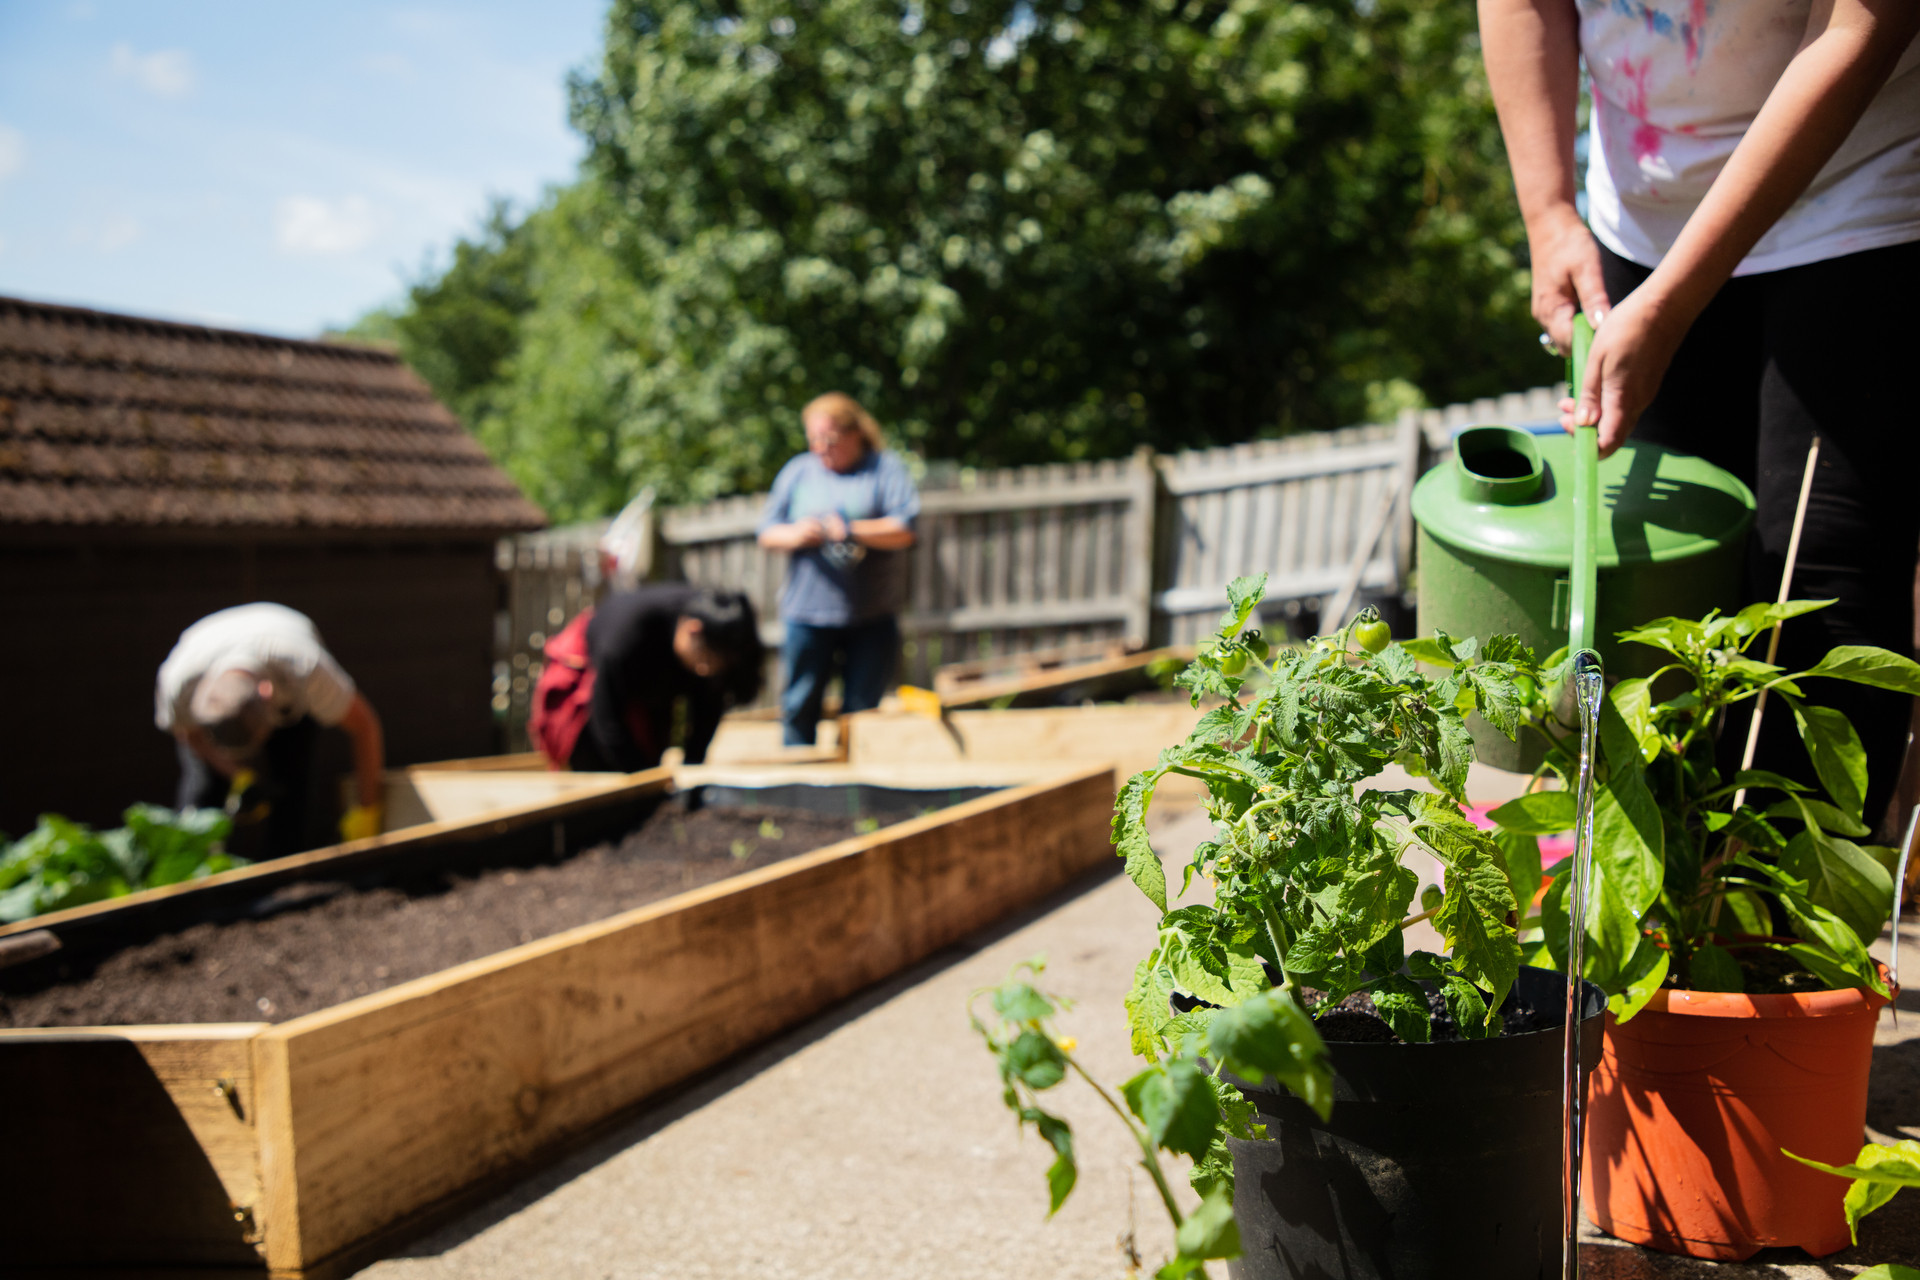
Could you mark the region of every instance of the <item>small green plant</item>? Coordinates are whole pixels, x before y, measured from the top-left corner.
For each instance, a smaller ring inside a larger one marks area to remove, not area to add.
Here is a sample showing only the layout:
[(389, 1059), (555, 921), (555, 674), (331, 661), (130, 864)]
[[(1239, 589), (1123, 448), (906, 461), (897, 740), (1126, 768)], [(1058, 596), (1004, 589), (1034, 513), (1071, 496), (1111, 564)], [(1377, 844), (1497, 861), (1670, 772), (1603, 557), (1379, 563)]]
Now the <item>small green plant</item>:
[(854, 829), (857, 834), (870, 834), (880, 829), (880, 823), (878, 819), (873, 817), (862, 817), (855, 820)]
[[(1431, 1038), (1430, 986), (1440, 994), (1461, 1036), (1499, 1035), (1499, 1007), (1520, 968), (1515, 873), (1502, 846), (1463, 815), (1464, 787), (1474, 748), (1464, 717), (1473, 709), (1511, 735), (1524, 711), (1518, 683), (1539, 678), (1531, 653), (1512, 636), (1457, 640), (1443, 634), (1405, 644), (1383, 643), (1375, 611), (1365, 609), (1346, 629), (1307, 648), (1270, 651), (1244, 630), (1264, 590), (1264, 576), (1235, 580), (1219, 633), (1180, 677), (1197, 707), (1202, 696), (1221, 697), (1184, 743), (1162, 752), (1160, 764), (1129, 779), (1118, 800), (1112, 831), (1129, 875), (1163, 913), (1157, 945), (1140, 965), (1128, 1004), (1136, 1051), (1152, 1058), (1178, 1054), (1181, 1041), (1219, 1016), (1203, 1007), (1175, 1016), (1167, 1005), (1176, 990), (1229, 1013), (1251, 1001), (1280, 1000), (1293, 1010), (1309, 987), (1329, 1009), (1359, 990), (1401, 1039), (1420, 1043)], [(1214, 902), (1169, 910), (1165, 875), (1144, 826), (1155, 786), (1169, 773), (1202, 780), (1219, 838), (1199, 844), (1182, 889), (1198, 874), (1212, 882)], [(1446, 889), (1429, 910), (1410, 916), (1420, 877), (1401, 860), (1414, 847), (1429, 851), (1446, 869)], [(1394, 761), (1431, 780), (1436, 791), (1361, 789)], [(1428, 917), (1447, 945), (1446, 955), (1405, 950), (1404, 928)], [(1445, 669), (1438, 677), (1421, 670), (1422, 659)], [(1262, 683), (1251, 699), (1241, 695), (1256, 675)]]
[[(1893, 905), (1892, 850), (1861, 846), (1868, 767), (1860, 741), (1842, 713), (1806, 701), (1801, 685), (1813, 679), (1840, 679), (1910, 694), (1920, 693), (1920, 665), (1883, 649), (1840, 645), (1806, 671), (1793, 672), (1745, 656), (1749, 646), (1774, 625), (1832, 602), (1796, 601), (1692, 620), (1662, 618), (1618, 636), (1624, 642), (1651, 645), (1670, 657), (1652, 676), (1618, 681), (1601, 705), (1593, 851), (1586, 921), (1586, 976), (1607, 991), (1616, 1017), (1631, 1019), (1663, 985), (1703, 991), (1754, 990), (1760, 975), (1779, 989), (1866, 987), (1885, 995), (1886, 988), (1866, 947), (1883, 929)], [(1729, 707), (1757, 698), (1765, 689), (1794, 720), (1823, 792), (1774, 772), (1751, 770), (1723, 778), (1716, 765), (1716, 741)], [(1530, 722), (1551, 744), (1540, 774), (1558, 776), (1563, 789), (1532, 792), (1491, 812), (1517, 855), (1536, 835), (1571, 828), (1578, 742), (1543, 697), (1534, 697)], [(1557, 875), (1542, 904), (1537, 962), (1564, 966), (1566, 876)], [(1778, 903), (1793, 937), (1777, 938), (1766, 898)]]
[[(1203, 1270), (1204, 1260), (1239, 1253), (1229, 1139), (1264, 1137), (1242, 1088), (1286, 1088), (1325, 1119), (1333, 1106), (1332, 1060), (1305, 1002), (1310, 992), (1328, 1009), (1359, 990), (1402, 1039), (1425, 1042), (1433, 1033), (1428, 991), (1439, 992), (1461, 1036), (1499, 1035), (1499, 1008), (1519, 969), (1515, 895), (1501, 847), (1464, 817), (1462, 792), (1473, 750), (1464, 715), (1475, 708), (1511, 733), (1523, 711), (1517, 681), (1538, 679), (1530, 653), (1509, 636), (1481, 644), (1440, 635), (1408, 646), (1383, 642), (1373, 610), (1311, 649), (1274, 649), (1246, 626), (1265, 591), (1265, 577), (1235, 579), (1219, 632), (1177, 679), (1197, 707), (1203, 697), (1220, 699), (1186, 739), (1124, 785), (1116, 805), (1112, 836), (1130, 877), (1162, 913), (1154, 947), (1138, 966), (1126, 1003), (1133, 1049), (1148, 1065), (1119, 1089), (1125, 1108), (1087, 1075), (1050, 1024), (1060, 1002), (1017, 975), (992, 993), (998, 1025), (973, 1021), (999, 1060), (1007, 1104), (1056, 1150), (1049, 1181), (1056, 1211), (1077, 1176), (1069, 1128), (1039, 1105), (1037, 1096), (1075, 1072), (1128, 1124), (1177, 1232), (1178, 1253), (1157, 1274), (1172, 1278)], [(1218, 838), (1200, 844), (1184, 876), (1212, 882), (1213, 903), (1168, 909), (1167, 878), (1144, 825), (1156, 787), (1170, 773), (1203, 781)], [(1420, 879), (1400, 861), (1414, 847), (1430, 851), (1447, 869), (1447, 889), (1425, 912), (1409, 917)], [(1159, 1164), (1160, 1150), (1189, 1157), (1201, 1207), (1183, 1218)], [(1433, 778), (1440, 791), (1355, 789), (1395, 760)], [(1429, 916), (1448, 944), (1448, 955), (1405, 950), (1404, 928)], [(1421, 672), (1420, 657), (1443, 658), (1448, 671), (1436, 679)]]
[(9, 845), (0, 840), (0, 922), (11, 923), (41, 914), (125, 895), (138, 890), (198, 878), (246, 863), (223, 852), (222, 843), (231, 830), (231, 820), (219, 809), (189, 809), (181, 812), (141, 803), (124, 811), (122, 828), (100, 832), (57, 815), (42, 815), (37, 829)]
[[(1852, 1180), (1845, 1197), (1844, 1207), (1853, 1241), (1857, 1246), (1860, 1220), (1889, 1202), (1902, 1188), (1920, 1186), (1920, 1141), (1904, 1140), (1893, 1145), (1865, 1144), (1850, 1165), (1832, 1166), (1800, 1156), (1782, 1149), (1782, 1153), (1801, 1163), (1826, 1173)], [(1920, 1270), (1896, 1264), (1881, 1264), (1859, 1274), (1858, 1280), (1920, 1280)]]
[(764, 818), (760, 821), (757, 831), (759, 838), (767, 840), (781, 840), (784, 836), (784, 830), (770, 818)]
[[(1047, 1173), (1051, 1216), (1063, 1206), (1078, 1180), (1072, 1129), (1066, 1120), (1040, 1107), (1040, 1095), (1062, 1083), (1070, 1073), (1081, 1078), (1124, 1125), (1141, 1152), (1141, 1163), (1175, 1229), (1175, 1254), (1156, 1271), (1156, 1280), (1207, 1275), (1206, 1260), (1239, 1257), (1240, 1240), (1232, 1208), (1232, 1180), (1217, 1133), (1222, 1112), (1243, 1136), (1264, 1136), (1264, 1130), (1252, 1122), (1252, 1108), (1235, 1092), (1188, 1061), (1174, 1068), (1156, 1064), (1119, 1087), (1125, 1107), (1074, 1058), (1076, 1039), (1058, 1034), (1053, 1022), (1072, 1002), (1036, 986), (1046, 964), (1038, 958), (1017, 967), (1002, 986), (976, 992), (968, 1004), (970, 1021), (998, 1062), (1005, 1102), (1023, 1128), (1031, 1124), (1056, 1153)], [(1192, 1214), (1182, 1213), (1160, 1159), (1160, 1151), (1191, 1157), (1196, 1163), (1193, 1183), (1203, 1196)], [(995, 1018), (984, 1022), (973, 1006), (988, 995)]]

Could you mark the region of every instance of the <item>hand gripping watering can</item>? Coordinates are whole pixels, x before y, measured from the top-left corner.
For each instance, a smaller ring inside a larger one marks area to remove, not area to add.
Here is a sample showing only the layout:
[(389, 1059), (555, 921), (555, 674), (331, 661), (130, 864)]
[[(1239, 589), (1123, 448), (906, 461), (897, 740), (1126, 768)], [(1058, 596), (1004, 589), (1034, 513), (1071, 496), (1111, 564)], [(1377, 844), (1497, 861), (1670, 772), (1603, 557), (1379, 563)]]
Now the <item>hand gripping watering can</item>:
[[(1575, 438), (1557, 430), (1541, 437), (1508, 425), (1469, 426), (1454, 437), (1451, 455), (1427, 472), (1413, 489), (1412, 512), (1418, 524), (1418, 628), (1422, 635), (1439, 628), (1457, 637), (1515, 633), (1543, 660), (1577, 632), (1600, 653), (1609, 677), (1651, 674), (1661, 655), (1646, 646), (1616, 644), (1614, 634), (1661, 616), (1698, 616), (1710, 608), (1737, 608), (1754, 497), (1740, 479), (1701, 459), (1654, 444), (1630, 441), (1588, 473), (1586, 494), (1580, 493)], [(1544, 750), (1532, 734), (1511, 741), (1476, 716), (1471, 717), (1478, 759), (1496, 768), (1526, 772), (1538, 766)], [(1594, 576), (1583, 601), (1576, 596), (1576, 557), (1591, 552)], [(1590, 547), (1574, 530), (1590, 526), (1576, 507), (1584, 498), (1597, 505), (1597, 527)]]

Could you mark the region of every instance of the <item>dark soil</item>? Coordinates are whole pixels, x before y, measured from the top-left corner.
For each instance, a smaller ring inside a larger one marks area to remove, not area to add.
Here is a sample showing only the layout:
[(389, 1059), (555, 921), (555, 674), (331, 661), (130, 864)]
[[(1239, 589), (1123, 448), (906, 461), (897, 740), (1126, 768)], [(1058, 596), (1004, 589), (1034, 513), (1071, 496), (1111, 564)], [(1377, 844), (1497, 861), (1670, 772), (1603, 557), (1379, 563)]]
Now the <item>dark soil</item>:
[[(1795, 994), (1833, 989), (1829, 984), (1805, 968), (1789, 954), (1764, 947), (1737, 946), (1730, 948), (1741, 968), (1744, 994)], [(1671, 973), (1662, 985), (1668, 989), (1681, 989), (1677, 976)]]
[[(1325, 1041), (1342, 1043), (1393, 1043), (1401, 1039), (1376, 1012), (1367, 992), (1354, 992), (1331, 1008), (1323, 1008), (1324, 993), (1305, 991), (1307, 1008), (1314, 1014), (1316, 1027)], [(1518, 1035), (1560, 1026), (1564, 1021), (1564, 1010), (1557, 1007), (1542, 1009), (1520, 999), (1516, 991), (1510, 991), (1500, 1009), (1503, 1035)], [(1429, 988), (1428, 995), (1432, 1042), (1460, 1040), (1459, 1030), (1440, 992)]]
[(167, 1023), (283, 1021), (822, 847), (853, 834), (853, 820), (796, 810), (749, 807), (708, 808), (689, 813), (666, 804), (617, 844), (603, 844), (561, 861), (459, 874), (436, 874), (400, 885), (358, 890), (334, 882), (290, 885), (256, 904), (252, 919), (201, 924), (113, 953), (85, 971), (56, 974), (56, 984), (29, 993), (0, 992), (0, 1026), (25, 1027)]

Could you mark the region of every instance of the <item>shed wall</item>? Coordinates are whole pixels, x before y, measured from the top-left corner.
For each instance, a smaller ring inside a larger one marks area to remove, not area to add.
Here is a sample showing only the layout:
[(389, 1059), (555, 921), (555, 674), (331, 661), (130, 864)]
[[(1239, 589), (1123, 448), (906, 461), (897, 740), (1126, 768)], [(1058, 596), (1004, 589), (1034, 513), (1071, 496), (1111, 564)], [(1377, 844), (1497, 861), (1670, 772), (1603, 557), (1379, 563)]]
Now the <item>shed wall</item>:
[[(0, 830), (17, 837), (45, 811), (108, 826), (134, 800), (172, 803), (177, 771), (173, 742), (153, 724), (153, 683), (159, 665), (186, 626), (216, 609), (262, 599), (283, 603), (312, 616), (328, 646), (383, 718), (390, 764), (490, 754), (497, 746), (489, 702), (499, 589), (492, 539), (436, 544), (265, 543), (177, 544), (153, 540), (0, 546), (0, 667), (7, 679), (0, 747)], [(329, 734), (320, 759), (343, 770), (347, 759), (344, 735)]]

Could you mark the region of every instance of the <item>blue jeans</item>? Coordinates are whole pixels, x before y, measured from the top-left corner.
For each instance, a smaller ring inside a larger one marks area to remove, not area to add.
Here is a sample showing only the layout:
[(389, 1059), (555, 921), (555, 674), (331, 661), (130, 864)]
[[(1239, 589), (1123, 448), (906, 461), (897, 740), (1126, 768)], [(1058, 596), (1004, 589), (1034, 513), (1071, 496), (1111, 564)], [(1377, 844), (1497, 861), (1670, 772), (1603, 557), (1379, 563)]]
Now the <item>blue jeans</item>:
[(877, 707), (893, 669), (899, 643), (898, 619), (891, 615), (848, 626), (816, 626), (787, 620), (783, 651), (785, 684), (781, 700), (785, 745), (814, 745), (825, 689), (837, 669), (843, 681), (842, 712), (867, 710)]

